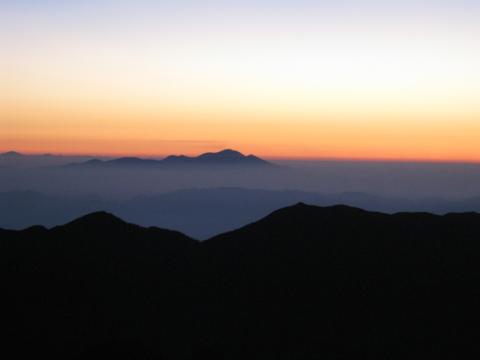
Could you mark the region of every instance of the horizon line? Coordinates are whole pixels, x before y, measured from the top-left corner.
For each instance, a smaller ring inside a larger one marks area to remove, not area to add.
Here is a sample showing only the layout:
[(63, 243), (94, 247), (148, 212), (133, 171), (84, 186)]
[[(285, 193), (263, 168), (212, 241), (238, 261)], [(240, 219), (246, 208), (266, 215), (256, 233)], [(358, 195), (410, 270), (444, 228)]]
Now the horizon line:
[(76, 157), (103, 158), (112, 158), (135, 157), (146, 159), (163, 159), (168, 156), (175, 155), (196, 156), (210, 152), (214, 153), (229, 149), (239, 152), (246, 156), (253, 155), (265, 160), (280, 161), (302, 161), (349, 162), (376, 162), (380, 163), (384, 162), (393, 163), (413, 163), (454, 164), (480, 165), (480, 159), (459, 159), (437, 158), (411, 158), (389, 157), (342, 157), (320, 156), (270, 155), (264, 156), (252, 153), (247, 153), (231, 148), (226, 148), (218, 150), (211, 150), (194, 154), (189, 152), (176, 154), (171, 153), (161, 154), (131, 153), (88, 153), (66, 152), (61, 153), (48, 151), (26, 151), (7, 149), (0, 150), (0, 154), (13, 152), (29, 156), (53, 156)]

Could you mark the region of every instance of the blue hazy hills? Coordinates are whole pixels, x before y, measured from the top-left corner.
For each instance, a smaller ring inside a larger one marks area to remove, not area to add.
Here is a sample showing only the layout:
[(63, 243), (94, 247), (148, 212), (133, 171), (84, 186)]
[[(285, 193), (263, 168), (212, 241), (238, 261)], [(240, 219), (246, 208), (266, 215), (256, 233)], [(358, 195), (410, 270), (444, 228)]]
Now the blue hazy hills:
[(428, 212), (438, 214), (455, 212), (480, 211), (480, 197), (459, 199), (426, 198), (420, 199), (390, 198), (354, 192), (333, 194), (324, 194), (312, 192), (288, 190), (271, 190), (236, 188), (203, 188), (179, 190), (165, 193), (137, 196), (122, 200), (107, 199), (96, 195), (85, 195), (69, 196), (49, 195), (32, 191), (17, 191), (0, 193), (0, 228), (20, 229), (35, 225), (41, 225), (49, 227), (61, 224), (88, 213), (101, 210), (108, 211), (130, 222), (145, 226), (156, 226), (180, 231), (197, 239), (202, 239), (243, 226), (279, 208), (302, 202), (323, 206), (342, 204), (359, 207), (369, 210), (389, 213), (404, 212)]

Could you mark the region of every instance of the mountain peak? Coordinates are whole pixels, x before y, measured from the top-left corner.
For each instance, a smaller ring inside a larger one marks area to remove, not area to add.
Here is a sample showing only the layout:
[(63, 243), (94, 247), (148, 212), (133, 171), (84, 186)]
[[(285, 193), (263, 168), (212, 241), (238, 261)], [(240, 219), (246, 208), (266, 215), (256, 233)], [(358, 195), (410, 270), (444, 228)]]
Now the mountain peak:
[(67, 227), (73, 226), (78, 227), (76, 226), (87, 227), (97, 226), (112, 225), (122, 225), (127, 223), (110, 213), (103, 211), (99, 211), (97, 212), (91, 213), (72, 221), (63, 226), (69, 226)]
[(245, 158), (245, 155), (238, 151), (230, 149), (226, 149), (216, 152), (210, 152), (204, 153), (198, 156), (198, 158), (204, 158), (208, 157), (215, 158), (227, 158), (236, 159)]
[(299, 202), (293, 205), (278, 209), (259, 221), (260, 223), (273, 221), (279, 224), (287, 223), (292, 221), (301, 223), (315, 220), (316, 221), (320, 219), (326, 220), (327, 219), (332, 219), (349, 218), (361, 216), (362, 217), (370, 214), (375, 217), (379, 213), (372, 212), (368, 212), (359, 208), (345, 205), (321, 206), (307, 204), (302, 202)]
[(215, 153), (218, 155), (232, 156), (239, 157), (245, 157), (245, 155), (238, 151), (231, 149), (225, 149)]
[(249, 155), (247, 156), (238, 151), (231, 149), (225, 149), (218, 152), (211, 152), (205, 153), (194, 159), (215, 163), (215, 162), (222, 163), (233, 163), (255, 165), (266, 165), (270, 164), (270, 163), (257, 157), (253, 155)]
[(13, 157), (22, 156), (22, 154), (18, 152), (14, 151), (9, 151), (1, 154), (0, 155), (4, 156)]

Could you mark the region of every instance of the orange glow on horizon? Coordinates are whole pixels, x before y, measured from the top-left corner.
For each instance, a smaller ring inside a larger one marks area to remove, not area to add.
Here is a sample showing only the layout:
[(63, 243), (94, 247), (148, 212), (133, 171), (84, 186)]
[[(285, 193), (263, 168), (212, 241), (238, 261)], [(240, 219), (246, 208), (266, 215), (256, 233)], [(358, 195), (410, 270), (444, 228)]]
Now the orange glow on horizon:
[(199, 111), (194, 115), (189, 111), (174, 109), (135, 111), (123, 107), (112, 110), (107, 108), (97, 112), (93, 109), (72, 110), (58, 106), (52, 108), (37, 106), (8, 112), (0, 137), (0, 148), (4, 151), (13, 150), (28, 153), (50, 153), (84, 155), (159, 157), (174, 154), (197, 155), (204, 152), (232, 148), (248, 154), (252, 153), (266, 158), (419, 161), (480, 162), (480, 147), (478, 141), (480, 130), (480, 118), (472, 114), (421, 114), (417, 111), (392, 113), (373, 111), (361, 113), (356, 117), (346, 112), (328, 112), (311, 115), (299, 112), (281, 113), (274, 111), (265, 111), (260, 115), (252, 111), (233, 110), (229, 111)]
[(247, 15), (235, 12), (212, 20), (205, 15), (181, 18), (167, 17), (162, 21), (149, 17), (126, 26), (114, 17), (103, 18), (86, 26), (84, 21), (70, 23), (61, 17), (45, 18), (37, 14), (13, 13), (0, 28), (22, 36), (6, 39), (0, 60), (0, 149), (31, 153), (47, 153), (158, 157), (170, 154), (192, 155), (229, 148), (269, 158), (480, 162), (480, 28), (477, 17), (452, 13), (410, 18), (408, 14), (383, 16), (373, 12), (343, 20), (325, 15), (321, 7), (292, 18), (289, 13), (260, 17), (246, 26)]

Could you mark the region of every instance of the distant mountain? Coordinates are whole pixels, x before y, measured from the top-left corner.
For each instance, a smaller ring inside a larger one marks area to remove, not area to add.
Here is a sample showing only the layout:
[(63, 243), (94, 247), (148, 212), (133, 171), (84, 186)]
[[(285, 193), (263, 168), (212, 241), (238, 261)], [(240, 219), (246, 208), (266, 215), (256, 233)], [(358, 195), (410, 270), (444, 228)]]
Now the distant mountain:
[(67, 166), (72, 167), (72, 166), (79, 167), (136, 167), (156, 166), (160, 165), (161, 161), (155, 160), (136, 158), (138, 157), (124, 157), (110, 160), (106, 160), (92, 159), (85, 162), (79, 163), (68, 164)]
[(478, 358), (480, 273), (480, 215), (467, 213), (438, 216), (425, 213), (381, 214), (344, 206), (321, 208), (300, 203), (277, 211), (254, 223), (200, 243), (176, 232), (131, 225), (105, 212), (98, 212), (50, 230), (40, 227), (19, 231), (0, 230), (1, 332), (2, 352), (13, 351), (17, 358), (47, 355), (51, 359), (241, 359), (382, 359), (401, 360)]
[(165, 163), (172, 164), (220, 164), (259, 165), (269, 165), (270, 163), (257, 157), (253, 155), (249, 155), (247, 156), (237, 151), (228, 149), (222, 151), (214, 153), (211, 152), (202, 154), (196, 157), (178, 156), (169, 156), (163, 160)]
[(111, 160), (103, 160), (94, 159), (81, 163), (70, 164), (69, 166), (108, 167), (167, 167), (190, 166), (239, 166), (265, 166), (273, 164), (257, 157), (253, 155), (244, 155), (237, 151), (228, 149), (213, 153), (205, 153), (196, 157), (192, 157), (181, 155), (171, 155), (161, 160), (145, 159), (134, 157), (124, 157)]
[(10, 151), (2, 153), (0, 155), (2, 157), (16, 157), (23, 156), (22, 154), (15, 151)]
[(82, 161), (86, 161), (92, 158), (91, 156), (76, 156), (45, 154), (25, 154), (15, 151), (9, 151), (0, 154), (0, 166), (13, 168), (18, 167), (32, 167), (55, 166), (59, 166), (68, 164), (74, 162)]

